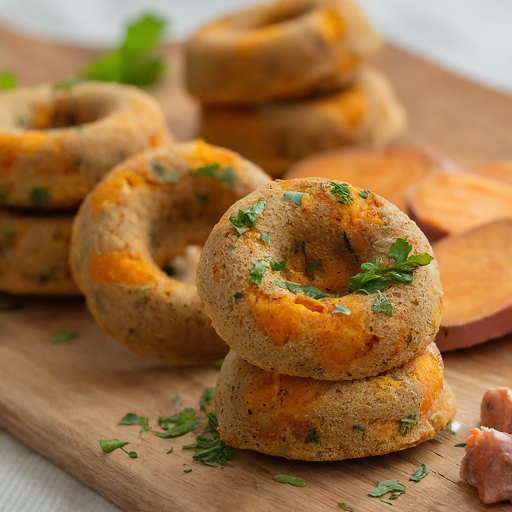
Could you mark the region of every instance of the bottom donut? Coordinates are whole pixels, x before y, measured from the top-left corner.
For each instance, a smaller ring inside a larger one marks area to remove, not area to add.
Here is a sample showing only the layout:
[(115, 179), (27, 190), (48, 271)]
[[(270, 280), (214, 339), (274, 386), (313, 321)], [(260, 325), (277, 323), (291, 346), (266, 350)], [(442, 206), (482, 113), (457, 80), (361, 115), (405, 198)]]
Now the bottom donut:
[(222, 367), (215, 390), (215, 402), (221, 440), (234, 448), (249, 449), (274, 456), (309, 461), (339, 460), (385, 454), (414, 446), (432, 438), (450, 422), (456, 411), (455, 398), (443, 377), (444, 371), (442, 359), (436, 345), (432, 344), (415, 358), (402, 366), (378, 376), (352, 381), (325, 381), (280, 375), (268, 372), (250, 364), (231, 350)]
[(29, 213), (12, 212), (4, 209), (0, 209), (0, 291), (16, 294), (31, 295), (66, 296), (81, 295), (74, 282), (69, 264), (69, 257), (71, 230), (73, 219), (73, 214), (51, 215), (37, 215)]

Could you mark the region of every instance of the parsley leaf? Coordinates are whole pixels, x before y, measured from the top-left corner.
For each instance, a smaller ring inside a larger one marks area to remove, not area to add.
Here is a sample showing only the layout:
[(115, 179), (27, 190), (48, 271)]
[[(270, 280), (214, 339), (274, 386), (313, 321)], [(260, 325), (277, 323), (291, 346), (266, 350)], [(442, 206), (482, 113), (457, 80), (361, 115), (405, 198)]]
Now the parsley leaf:
[(239, 236), (249, 229), (255, 227), (256, 220), (263, 211), (266, 205), (266, 201), (260, 200), (249, 208), (246, 212), (239, 210), (238, 213), (238, 217), (230, 216), (229, 219), (234, 226)]
[(355, 430), (359, 430), (358, 431), (362, 432), (362, 439), (364, 439), (366, 434), (366, 427), (359, 423), (351, 427)]
[(52, 84), (52, 89), (55, 90), (68, 90), (76, 86), (81, 83), (80, 79), (76, 77), (72, 77), (57, 83)]
[(162, 58), (155, 51), (161, 42), (166, 28), (167, 23), (164, 19), (152, 14), (145, 14), (138, 19), (127, 25), (126, 32), (123, 42), (115, 49), (101, 56), (87, 65), (83, 72), (85, 77), (90, 80), (124, 83), (139, 86), (146, 86), (153, 83), (164, 74), (166, 67)]
[(227, 184), (231, 189), (236, 179), (236, 174), (232, 166), (227, 166), (222, 172), (218, 172), (221, 167), (220, 163), (212, 163), (196, 169), (191, 173), (197, 176), (205, 176), (219, 179), (222, 182)]
[(190, 467), (189, 469), (183, 470), (184, 473), (189, 473), (193, 471)]
[(286, 259), (283, 260), (279, 262), (270, 262), (270, 264), (272, 271), (276, 272), (284, 270), (288, 260)]
[(196, 417), (196, 411), (191, 408), (186, 408), (178, 414), (170, 416), (165, 416), (159, 417), (158, 422), (161, 428), (165, 429), (165, 432), (153, 432), (157, 436), (166, 439), (179, 437), (196, 429), (199, 421)]
[(275, 285), (279, 287), (287, 289), (296, 295), (299, 291), (300, 292), (314, 299), (329, 298), (338, 298), (338, 295), (333, 295), (325, 293), (313, 286), (307, 286), (296, 283), (289, 281), (275, 281)]
[[(341, 184), (334, 182), (327, 183), (331, 186), (330, 193), (335, 196), (339, 203), (348, 204), (352, 202), (350, 186), (346, 183)], [(323, 189), (323, 186), (320, 187)]]
[(418, 482), (424, 478), (429, 474), (429, 469), (427, 465), (423, 463), (422, 463), (415, 472), (410, 476), (409, 480), (413, 481)]
[(456, 444), (453, 446), (457, 447), (461, 447), (465, 448), (467, 445), (467, 443), (463, 442), (461, 443)]
[(320, 437), (316, 430), (312, 429), (314, 430), (311, 430), (305, 440), (305, 443), (308, 444), (313, 443), (318, 444), (320, 441)]
[(15, 74), (11, 71), (2, 71), (4, 72), (0, 72), (0, 90), (11, 90), (16, 88), (17, 86), (17, 78)]
[(378, 295), (377, 299), (373, 302), (373, 311), (376, 313), (384, 313), (391, 317), (393, 316), (393, 306), (382, 293), (380, 290), (377, 290)]
[(336, 304), (335, 308), (332, 313), (332, 314), (339, 313), (346, 315), (350, 315), (351, 314), (351, 310), (347, 307), (343, 305), (339, 304)]
[(224, 362), (224, 359), (219, 359), (212, 362), (211, 365), (214, 369), (219, 370), (221, 369)]
[(301, 206), (303, 197), (308, 195), (307, 193), (303, 193), (291, 191), (289, 191), (284, 193), (284, 199), (288, 200), (292, 202), (298, 206)]
[(393, 493), (397, 497), (401, 494), (405, 493), (406, 487), (400, 484), (399, 485), (399, 480), (387, 480), (378, 483), (376, 487), (368, 494), (373, 497), (381, 497), (389, 492)]
[(99, 439), (99, 443), (104, 453), (110, 453), (117, 449), (120, 449), (129, 455), (130, 458), (137, 458), (138, 454), (135, 452), (130, 452), (126, 451), (123, 447), (132, 443), (127, 442), (121, 442), (116, 438), (105, 440)]
[(79, 337), (79, 333), (77, 331), (65, 329), (62, 329), (58, 334), (49, 338), (50, 343), (56, 344), (61, 343), (68, 343), (68, 344), (73, 340)]
[(359, 193), (360, 197), (364, 198), (362, 199), (367, 199), (369, 195), (372, 192), (369, 190), (364, 190), (360, 192)]
[(128, 413), (120, 420), (119, 425), (138, 425), (142, 427), (140, 431), (142, 433), (146, 431), (151, 430), (149, 426), (149, 418), (140, 416), (134, 413)]
[(354, 512), (355, 512), (354, 509), (353, 509), (346, 504), (347, 503), (341, 502), (343, 503), (338, 503), (338, 507), (345, 511)]
[(163, 184), (166, 183), (177, 183), (180, 179), (179, 175), (171, 171), (165, 166), (157, 162), (153, 162), (151, 166), (154, 173), (155, 173), (158, 182)]
[(49, 191), (45, 188), (41, 187), (36, 187), (32, 189), (30, 198), (30, 202), (32, 206), (39, 208), (43, 208), (49, 205), (50, 199), (50, 195)]
[(249, 276), (249, 282), (253, 284), (260, 285), (265, 271), (268, 267), (268, 263), (262, 259), (258, 259), (253, 267), (250, 271)]
[(269, 233), (261, 233), (260, 238), (260, 239), (263, 243), (268, 244), (270, 239), (270, 237)]
[(203, 408), (210, 404), (210, 403), (213, 398), (214, 392), (214, 388), (210, 387), (203, 392), (200, 398), (199, 403), (200, 407)]
[(194, 449), (195, 453), (192, 458), (210, 466), (216, 466), (216, 464), (225, 464), (235, 456), (235, 453), (233, 448), (227, 445), (219, 439), (214, 437), (208, 438), (202, 435), (196, 436), (196, 444), (186, 445), (182, 447), (185, 449)]
[(400, 420), (401, 424), (400, 430), (400, 434), (404, 437), (406, 436), (408, 432), (412, 429), (413, 424), (416, 420), (418, 416), (418, 414), (413, 414), (405, 418)]
[(299, 487), (303, 487), (305, 486), (305, 482), (300, 478), (287, 475), (277, 475), (272, 479), (277, 482), (288, 484)]

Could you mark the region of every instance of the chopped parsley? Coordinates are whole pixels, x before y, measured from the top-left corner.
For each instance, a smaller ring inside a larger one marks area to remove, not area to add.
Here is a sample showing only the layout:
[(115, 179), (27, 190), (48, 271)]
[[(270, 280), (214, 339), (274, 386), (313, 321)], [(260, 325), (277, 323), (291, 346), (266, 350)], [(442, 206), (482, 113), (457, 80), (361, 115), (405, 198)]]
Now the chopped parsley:
[(291, 191), (289, 191), (284, 193), (284, 199), (290, 201), (298, 206), (301, 206), (303, 197), (308, 195), (307, 193), (303, 193)]
[(119, 425), (137, 425), (141, 426), (140, 434), (146, 431), (151, 430), (149, 426), (149, 418), (140, 416), (134, 413), (128, 413), (120, 420)]
[(237, 292), (232, 296), (236, 299), (234, 300), (239, 300), (244, 297), (243, 296), (242, 292)]
[(211, 365), (214, 369), (219, 370), (221, 369), (224, 362), (224, 359), (219, 359), (212, 362)]
[(429, 474), (429, 469), (427, 465), (423, 463), (418, 467), (418, 468), (409, 478), (409, 480), (413, 481), (418, 482), (424, 478)]
[(467, 443), (463, 442), (461, 443), (456, 444), (453, 446), (458, 447), (460, 447), (465, 448), (467, 445)]
[(153, 162), (151, 166), (153, 171), (157, 178), (158, 182), (163, 184), (166, 183), (174, 183), (178, 182), (180, 178), (179, 175), (171, 171), (165, 166), (157, 162)]
[(373, 302), (373, 311), (376, 313), (384, 313), (391, 317), (393, 316), (393, 306), (382, 293), (380, 290), (377, 290), (378, 295), (377, 299)]
[[(346, 183), (329, 182), (328, 184), (331, 186), (330, 193), (335, 196), (338, 201), (343, 204), (348, 204), (352, 202), (350, 186)], [(323, 190), (323, 184), (320, 185)]]
[(100, 446), (104, 453), (110, 453), (115, 450), (120, 449), (127, 454), (131, 458), (137, 458), (138, 454), (134, 451), (128, 452), (123, 447), (132, 443), (126, 442), (120, 442), (118, 438), (114, 438), (105, 440), (100, 439), (99, 442)]
[(313, 286), (307, 286), (296, 283), (289, 281), (275, 281), (275, 285), (279, 287), (287, 289), (296, 295), (299, 291), (300, 292), (314, 299), (329, 298), (338, 298), (338, 295), (333, 295), (325, 293)]
[(84, 76), (89, 80), (95, 80), (128, 84), (145, 87), (155, 82), (166, 72), (166, 66), (162, 57), (158, 54), (157, 50), (162, 41), (167, 24), (166, 20), (153, 14), (145, 14), (127, 25), (124, 39), (118, 47), (106, 53), (88, 64), (83, 71)]
[(279, 262), (270, 262), (270, 266), (273, 272), (278, 272), (284, 270), (288, 260), (286, 259), (283, 260)]
[(195, 196), (203, 205), (207, 205), (210, 203), (211, 199), (211, 194), (208, 192), (197, 192), (196, 191)]
[(389, 499), (393, 500), (398, 498), (402, 494), (406, 492), (406, 487), (400, 484), (399, 485), (399, 480), (386, 480), (378, 483), (376, 487), (368, 494), (373, 497), (380, 497), (382, 502), (383, 501), (390, 504), (386, 498), (383, 496), (388, 493), (392, 493)]
[(400, 434), (404, 437), (406, 436), (408, 432), (412, 429), (412, 427), (418, 416), (418, 414), (413, 414), (405, 418), (400, 420), (401, 424), (400, 429)]
[(270, 237), (269, 233), (261, 233), (260, 238), (260, 239), (263, 243), (268, 244), (270, 239)]
[(49, 191), (45, 188), (41, 187), (36, 187), (32, 189), (30, 197), (30, 201), (31, 205), (38, 208), (42, 208), (47, 207), (50, 202), (50, 195)]
[(336, 304), (335, 308), (332, 313), (333, 314), (340, 313), (345, 315), (349, 315), (351, 314), (351, 310), (347, 307), (343, 305), (339, 304)]
[(280, 483), (288, 484), (299, 487), (303, 487), (305, 486), (305, 482), (300, 478), (292, 476), (286, 475), (278, 475), (274, 476), (273, 480)]
[(364, 199), (367, 199), (369, 195), (372, 192), (369, 190), (364, 190), (360, 192), (359, 191), (359, 196)]
[(178, 414), (175, 414), (171, 416), (163, 416), (159, 417), (158, 422), (159, 425), (165, 432), (158, 432), (152, 431), (155, 435), (161, 438), (166, 439), (179, 437), (193, 431), (197, 428), (199, 421), (196, 416), (196, 411), (191, 408), (186, 408)]
[(249, 208), (246, 212), (239, 210), (237, 217), (231, 216), (229, 218), (230, 221), (234, 226), (239, 236), (249, 229), (255, 227), (256, 221), (265, 208), (266, 204), (265, 200), (260, 200)]
[(250, 271), (249, 276), (249, 282), (256, 285), (260, 285), (265, 271), (268, 267), (268, 263), (262, 259), (258, 259), (253, 267)]
[(201, 408), (205, 408), (208, 404), (209, 405), (214, 395), (214, 388), (212, 387), (207, 389), (202, 393), (202, 394), (199, 401), (199, 404)]
[(228, 166), (224, 168), (221, 172), (217, 172), (221, 169), (221, 165), (218, 163), (212, 163), (198, 168), (191, 172), (196, 176), (205, 176), (219, 179), (222, 182), (227, 184), (229, 188), (232, 188), (235, 181), (237, 177), (235, 170), (232, 166)]
[(2, 71), (4, 72), (0, 72), (0, 90), (11, 90), (16, 88), (17, 86), (17, 78), (15, 74), (11, 71)]
[(67, 79), (57, 83), (54, 83), (52, 86), (53, 90), (68, 90), (76, 86), (81, 83), (81, 80), (77, 77), (71, 77)]
[(320, 441), (320, 437), (316, 430), (314, 429), (312, 430), (311, 430), (305, 440), (305, 443), (308, 444), (313, 443), (318, 444)]
[(193, 471), (190, 467), (189, 469), (183, 470), (184, 473), (189, 473)]
[(366, 438), (365, 437), (367, 428), (361, 424), (359, 423), (355, 425), (352, 428), (355, 430), (362, 432), (362, 439)]
[(354, 512), (355, 512), (354, 509), (353, 509), (346, 504), (347, 503), (341, 502), (343, 503), (338, 503), (338, 507), (345, 511)]
[(79, 337), (79, 333), (77, 331), (73, 330), (66, 329), (62, 329), (59, 333), (49, 338), (50, 343), (57, 344), (61, 343), (65, 343), (69, 344), (73, 340)]

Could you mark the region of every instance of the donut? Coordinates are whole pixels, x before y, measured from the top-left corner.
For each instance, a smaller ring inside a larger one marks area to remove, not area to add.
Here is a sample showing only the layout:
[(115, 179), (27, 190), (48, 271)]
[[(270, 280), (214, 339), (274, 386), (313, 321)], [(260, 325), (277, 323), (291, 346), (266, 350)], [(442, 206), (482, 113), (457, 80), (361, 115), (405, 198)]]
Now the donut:
[(298, 160), (318, 151), (356, 145), (383, 146), (395, 139), (403, 132), (406, 122), (405, 112), (395, 98), (386, 78), (376, 70), (364, 67), (355, 82), (345, 88), (327, 95), (303, 100), (259, 104), (251, 107), (242, 108), (208, 105), (204, 107), (199, 133), (205, 140), (239, 152), (259, 165), (274, 177), (280, 177)]
[(20, 89), (0, 94), (0, 204), (15, 207), (46, 209), (68, 209), (77, 207), (96, 182), (120, 161), (143, 150), (168, 142), (170, 138), (161, 109), (149, 95), (137, 88), (117, 83), (83, 83), (67, 88), (54, 88), (48, 85)]
[[(437, 264), (432, 258), (432, 248), (419, 228), (398, 208), (375, 194), (349, 185), (317, 178), (270, 182), (233, 205), (212, 231), (203, 249), (198, 268), (198, 292), (204, 302), (205, 310), (218, 334), (245, 360), (265, 370), (282, 374), (326, 380), (355, 379), (375, 375), (398, 366), (411, 359), (435, 339), (441, 320), (441, 286)], [(361, 277), (373, 264), (385, 268), (397, 263), (406, 253), (396, 248), (408, 248), (415, 260), (425, 260), (408, 274), (375, 282), (366, 289)]]
[(203, 310), (195, 285), (174, 275), (179, 267), (173, 260), (181, 255), (182, 265), (193, 264), (194, 257), (186, 254), (188, 246), (202, 246), (212, 228), (229, 206), (270, 179), (263, 171), (237, 154), (199, 141), (153, 149), (129, 159), (118, 166), (94, 189), (81, 206), (74, 225), (71, 252), (71, 265), (76, 280), (86, 297), (89, 308), (100, 325), (116, 340), (137, 353), (175, 365), (183, 366), (204, 364), (225, 355), (228, 347), (215, 332)]
[(5, 209), (0, 209), (0, 291), (16, 294), (68, 296), (81, 295), (73, 280), (69, 263), (69, 252), (73, 214), (36, 215), (9, 211)]
[(432, 438), (448, 424), (455, 414), (455, 399), (443, 376), (443, 362), (435, 344), (431, 344), (416, 357), (402, 366), (375, 377), (351, 381), (326, 381), (281, 375), (265, 371), (247, 362), (233, 351), (228, 354), (220, 371), (214, 396), (221, 440), (234, 448), (249, 449), (275, 456), (310, 461), (339, 460), (385, 454), (411, 447)]
[(198, 30), (185, 44), (186, 84), (190, 93), (204, 103), (227, 104), (249, 104), (264, 101), (302, 97), (319, 92), (332, 90), (352, 80), (359, 63), (375, 53), (381, 47), (381, 41), (359, 7), (348, 0), (278, 0), (263, 5), (247, 9), (207, 24)]

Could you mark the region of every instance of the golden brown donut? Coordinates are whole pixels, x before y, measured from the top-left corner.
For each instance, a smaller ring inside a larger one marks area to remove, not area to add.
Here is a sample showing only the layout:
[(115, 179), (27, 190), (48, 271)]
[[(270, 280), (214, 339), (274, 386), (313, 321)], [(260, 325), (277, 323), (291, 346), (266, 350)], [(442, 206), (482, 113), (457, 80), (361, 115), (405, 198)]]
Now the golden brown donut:
[(29, 213), (12, 212), (5, 209), (0, 209), (0, 291), (16, 294), (43, 295), (81, 295), (73, 280), (69, 263), (69, 250), (73, 215), (69, 213), (58, 215), (54, 214), (37, 216)]
[(46, 209), (64, 209), (77, 207), (85, 196), (108, 171), (121, 161), (148, 148), (157, 146), (170, 141), (163, 114), (158, 104), (146, 93), (135, 87), (110, 83), (89, 82), (63, 89), (45, 85), (0, 93), (0, 205)]
[(274, 456), (311, 461), (338, 460), (384, 454), (408, 448), (430, 439), (447, 425), (455, 414), (455, 398), (443, 378), (443, 363), (436, 345), (432, 344), (411, 361), (382, 375), (359, 380), (334, 382), (287, 376), (268, 372), (250, 364), (231, 350), (221, 369), (215, 390), (215, 407), (219, 425), (220, 438), (227, 444), (236, 448), (253, 450)]
[[(317, 178), (270, 182), (233, 205), (212, 231), (203, 249), (198, 268), (198, 292), (217, 332), (231, 348), (250, 363), (276, 373), (327, 380), (352, 379), (372, 376), (400, 365), (412, 358), (434, 340), (441, 320), (441, 285), (436, 260), (413, 271), (410, 281), (391, 284), (381, 292), (393, 306), (392, 316), (378, 311), (383, 300), (377, 293), (349, 292), (350, 278), (363, 271), (360, 266), (381, 257), (381, 268), (388, 267), (396, 259), (387, 256), (393, 243), (406, 236), (412, 247), (412, 255), (433, 252), (425, 236), (403, 212), (375, 194), (350, 186)], [(261, 212), (255, 220), (251, 213), (256, 209)], [(340, 309), (348, 308), (350, 314), (343, 314)], [(341, 190), (351, 195), (344, 199)]]
[(199, 132), (205, 140), (239, 152), (259, 165), (274, 177), (280, 177), (298, 160), (316, 152), (347, 146), (383, 146), (400, 136), (405, 128), (406, 116), (402, 106), (398, 103), (386, 78), (376, 70), (364, 67), (355, 82), (345, 88), (326, 95), (308, 99), (283, 102), (265, 103), (244, 108), (205, 105)]
[(202, 27), (185, 44), (186, 70), (186, 83), (190, 93), (204, 103), (247, 104), (278, 99), (304, 97), (316, 92), (332, 90), (352, 79), (359, 63), (373, 54), (380, 48), (381, 41), (361, 10), (356, 4), (346, 0), (279, 0), (250, 8), (212, 22)]
[(188, 246), (202, 246), (213, 226), (230, 205), (270, 179), (257, 167), (234, 152), (211, 146), (200, 140), (151, 150), (123, 162), (98, 185), (82, 204), (74, 225), (71, 255), (71, 264), (76, 280), (87, 299), (88, 305), (99, 324), (115, 339), (137, 353), (180, 366), (202, 364), (224, 356), (228, 347), (215, 332), (204, 312), (194, 283), (184, 282), (165, 273), (162, 269), (185, 252)]

